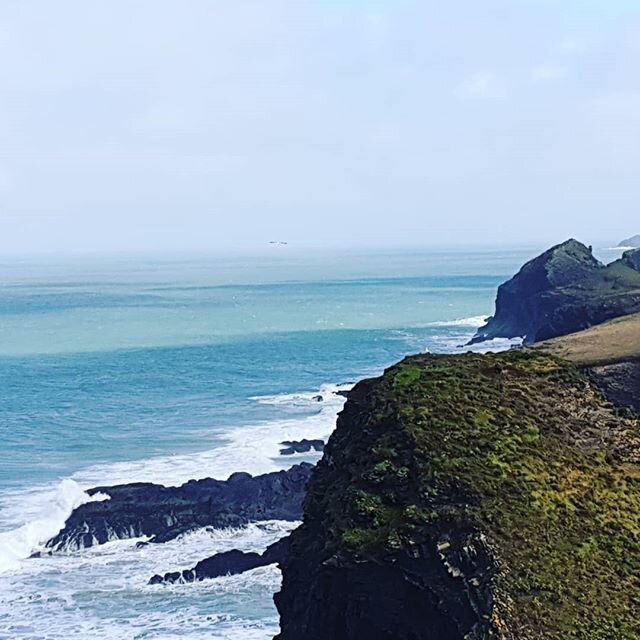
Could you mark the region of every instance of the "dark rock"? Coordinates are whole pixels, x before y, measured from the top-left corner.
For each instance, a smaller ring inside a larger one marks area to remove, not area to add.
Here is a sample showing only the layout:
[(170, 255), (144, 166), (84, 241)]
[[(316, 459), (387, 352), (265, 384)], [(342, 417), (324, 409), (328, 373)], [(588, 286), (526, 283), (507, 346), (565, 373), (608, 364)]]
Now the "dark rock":
[(617, 407), (631, 409), (640, 414), (640, 359), (584, 367), (584, 371), (609, 401)]
[(551, 249), (524, 265), (517, 275), (499, 287), (496, 302), (495, 315), (480, 329), (470, 343), (476, 343), (496, 338), (513, 338), (522, 337), (527, 344), (576, 332), (611, 319), (640, 311), (640, 272), (635, 256), (627, 254), (624, 258), (606, 266), (597, 261), (587, 247), (573, 239)]
[[(274, 597), (281, 614), (281, 633), (278, 640), (394, 640), (473, 640), (488, 638), (493, 601), (492, 589), (496, 566), (490, 552), (482, 540), (470, 535), (440, 543), (449, 545), (446, 552), (439, 551), (438, 545), (416, 545), (410, 553), (389, 554), (383, 561), (338, 557), (317, 566), (310, 557), (307, 562), (300, 562), (298, 554), (282, 564), (285, 580), (282, 591)], [(294, 554), (302, 551), (297, 545)], [(295, 590), (300, 594), (292, 597)]]
[(340, 396), (346, 398), (348, 398), (350, 391), (348, 390), (339, 390), (334, 393), (338, 396)]
[(317, 395), (312, 397), (312, 400), (316, 402), (323, 402), (324, 400), (323, 396), (321, 395)]
[(311, 451), (322, 452), (324, 449), (324, 441), (320, 440), (310, 440), (304, 439), (299, 441), (284, 441), (280, 443), (284, 448), (280, 450), (280, 455), (292, 455), (296, 453), (306, 453)]
[(262, 554), (256, 553), (247, 553), (237, 550), (233, 550), (218, 554), (199, 562), (191, 569), (152, 576), (148, 584), (167, 584), (199, 581), (227, 575), (236, 575), (258, 567), (281, 563), (285, 560), (289, 547), (289, 538), (285, 537), (268, 547)]
[(636, 614), (640, 568), (640, 543), (636, 537), (640, 487), (634, 481), (640, 465), (640, 418), (618, 412), (572, 364), (534, 350), (524, 349), (488, 355), (414, 356), (387, 370), (381, 378), (363, 381), (353, 389), (308, 486), (303, 524), (291, 534), (290, 551), (282, 564), (283, 582), (275, 600), (280, 616), (281, 640), (559, 640), (578, 630), (576, 638), (630, 640), (640, 637), (640, 622)]
[(207, 479), (190, 481), (179, 487), (168, 487), (147, 483), (138, 483), (108, 487), (100, 487), (89, 490), (88, 494), (102, 493), (110, 496), (109, 500), (87, 503), (74, 510), (61, 532), (45, 545), (53, 551), (70, 551), (105, 543), (110, 540), (149, 536), (152, 542), (165, 542), (191, 530), (208, 526), (218, 528), (243, 526), (252, 521), (271, 520), (297, 521), (301, 518), (305, 487), (313, 466), (304, 462), (287, 470), (254, 477), (246, 473), (235, 473), (226, 481)]

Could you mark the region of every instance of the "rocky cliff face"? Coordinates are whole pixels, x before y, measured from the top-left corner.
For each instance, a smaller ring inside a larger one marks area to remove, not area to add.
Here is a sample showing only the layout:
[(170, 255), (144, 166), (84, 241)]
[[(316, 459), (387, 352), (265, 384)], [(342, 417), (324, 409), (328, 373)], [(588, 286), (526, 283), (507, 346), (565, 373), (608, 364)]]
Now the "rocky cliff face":
[(525, 265), (516, 276), (498, 288), (495, 315), (477, 333), (472, 342), (480, 342), (495, 338), (510, 338), (523, 337), (527, 344), (579, 331), (614, 318), (640, 311), (640, 252), (629, 251), (623, 258), (606, 267), (594, 258), (589, 248), (574, 240), (570, 240), (547, 251)]
[(640, 585), (640, 422), (636, 415), (621, 415), (575, 367), (539, 351), (522, 350), (495, 355), (415, 356), (388, 370), (382, 378), (362, 382), (354, 388), (308, 488), (303, 525), (291, 535), (289, 555), (283, 563), (283, 585), (275, 600), (281, 616), (281, 640), (484, 640), (492, 638), (515, 640), (630, 640), (640, 638)]

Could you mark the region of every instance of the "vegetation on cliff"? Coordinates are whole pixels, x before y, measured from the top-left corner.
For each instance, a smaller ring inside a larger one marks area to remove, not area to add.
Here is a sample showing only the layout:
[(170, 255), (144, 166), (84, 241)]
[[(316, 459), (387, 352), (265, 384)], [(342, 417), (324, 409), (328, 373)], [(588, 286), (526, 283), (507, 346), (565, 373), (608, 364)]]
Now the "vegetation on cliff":
[(528, 263), (511, 279), (498, 288), (495, 314), (477, 333), (472, 342), (479, 342), (490, 339), (523, 337), (527, 344), (580, 331), (611, 319), (640, 311), (640, 250), (626, 252), (621, 259), (605, 266), (593, 257), (591, 249), (575, 240), (570, 240), (550, 249)]
[(633, 360), (640, 360), (640, 313), (622, 317), (586, 330), (540, 343), (534, 347), (580, 365), (601, 365)]
[[(500, 354), (448, 356), (416, 355), (387, 370), (382, 378), (362, 382), (354, 388), (308, 489), (304, 524), (291, 536), (292, 553), (283, 567), (283, 589), (275, 598), (281, 614), (283, 640), (305, 637), (310, 639), (377, 638), (453, 640), (495, 638), (518, 640), (631, 640), (640, 637), (640, 423), (636, 413), (615, 409), (573, 365), (541, 351), (520, 350)], [(375, 589), (367, 586), (375, 576)]]

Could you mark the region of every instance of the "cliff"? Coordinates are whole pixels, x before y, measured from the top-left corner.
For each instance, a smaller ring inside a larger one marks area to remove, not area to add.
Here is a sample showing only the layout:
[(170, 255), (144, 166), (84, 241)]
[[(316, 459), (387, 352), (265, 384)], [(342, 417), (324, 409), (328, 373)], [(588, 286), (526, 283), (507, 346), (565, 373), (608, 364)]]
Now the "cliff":
[(640, 636), (640, 418), (611, 406), (589, 379), (569, 363), (542, 351), (526, 349), (491, 355), (414, 356), (387, 370), (381, 378), (360, 382), (351, 393), (308, 488), (303, 525), (290, 536), (290, 553), (283, 563), (283, 587), (275, 598), (281, 617), (281, 640), (486, 640), (633, 640)]
[(571, 361), (584, 371), (601, 390), (609, 401), (619, 407), (633, 409), (640, 414), (640, 313), (614, 320), (578, 333), (539, 343), (535, 348)]
[(631, 237), (624, 240), (619, 243), (618, 247), (625, 247), (640, 248), (640, 235), (635, 235)]
[(495, 338), (511, 338), (522, 337), (527, 344), (576, 332), (624, 315), (640, 312), (640, 250), (626, 252), (623, 258), (605, 266), (593, 257), (590, 249), (575, 240), (570, 240), (550, 249), (528, 263), (510, 280), (500, 286), (498, 290), (495, 313), (485, 326), (479, 329), (472, 342), (476, 343)]

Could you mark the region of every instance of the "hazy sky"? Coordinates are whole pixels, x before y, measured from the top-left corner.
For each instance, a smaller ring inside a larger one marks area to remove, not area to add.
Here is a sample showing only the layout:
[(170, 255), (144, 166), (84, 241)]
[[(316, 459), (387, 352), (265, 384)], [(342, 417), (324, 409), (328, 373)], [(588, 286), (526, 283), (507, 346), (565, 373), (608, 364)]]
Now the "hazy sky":
[(341, 0), (3, 0), (0, 6), (0, 251), (178, 249), (264, 245), (273, 238), (299, 245), (391, 245), (553, 241), (573, 235), (591, 242), (640, 232), (640, 3), (636, 0)]

